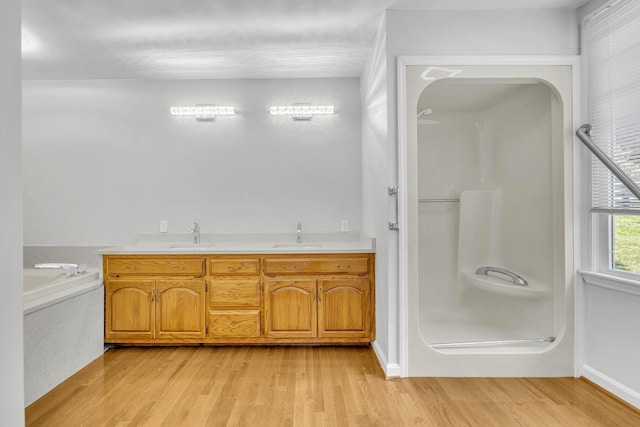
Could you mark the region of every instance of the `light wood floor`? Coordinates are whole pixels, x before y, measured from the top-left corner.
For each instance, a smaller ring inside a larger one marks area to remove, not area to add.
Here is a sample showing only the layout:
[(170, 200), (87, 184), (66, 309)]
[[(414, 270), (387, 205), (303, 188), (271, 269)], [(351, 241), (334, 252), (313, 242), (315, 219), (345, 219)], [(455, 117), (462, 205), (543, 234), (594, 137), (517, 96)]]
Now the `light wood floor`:
[(366, 347), (171, 347), (165, 348), (123, 348), (111, 350), (26, 409), (27, 426), (315, 426), (640, 426), (640, 413), (583, 380), (570, 378), (542, 379), (504, 378), (415, 378), (385, 381), (371, 349)]

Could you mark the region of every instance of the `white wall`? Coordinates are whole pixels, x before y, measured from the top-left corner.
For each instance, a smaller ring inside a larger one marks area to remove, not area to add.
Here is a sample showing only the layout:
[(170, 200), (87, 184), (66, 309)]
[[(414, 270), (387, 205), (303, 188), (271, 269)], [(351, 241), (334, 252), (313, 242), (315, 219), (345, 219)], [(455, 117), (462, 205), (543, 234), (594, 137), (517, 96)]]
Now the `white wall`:
[[(204, 233), (225, 232), (293, 232), (299, 220), (306, 232), (338, 232), (341, 219), (349, 219), (351, 232), (361, 230), (361, 157), (359, 79), (149, 81), (25, 81), (23, 85), (23, 128), (25, 245), (100, 245), (132, 242), (137, 233), (157, 233), (160, 219), (168, 219), (170, 233), (186, 233), (197, 220)], [(308, 121), (294, 121), (289, 117), (269, 116), (268, 106), (302, 102), (335, 105), (337, 114)], [(213, 123), (173, 117), (169, 114), (169, 106), (201, 104), (236, 105), (239, 115), (232, 117), (218, 117)]]
[(0, 332), (0, 341), (3, 347), (0, 357), (0, 424), (10, 426), (24, 426), (23, 334), (22, 297), (22, 230), (20, 120), (20, 2), (16, 0), (4, 0), (0, 17), (0, 54), (2, 58), (2, 65), (0, 69), (0, 287), (2, 294), (0, 301), (0, 322), (3, 326)]
[[(381, 234), (390, 218), (389, 198), (383, 185), (383, 177), (387, 181), (384, 186), (398, 182), (397, 157), (397, 81), (396, 77), (397, 57), (403, 55), (520, 55), (528, 54), (563, 55), (579, 53), (578, 22), (576, 11), (554, 9), (550, 10), (519, 10), (445, 11), (390, 10), (386, 12), (385, 25), (380, 31), (384, 46), (374, 48), (386, 52), (386, 64), (386, 82), (387, 122), (384, 129), (388, 140), (370, 146), (376, 148), (375, 154), (367, 162), (377, 169), (375, 174), (364, 174), (364, 219), (376, 224), (366, 226), (379, 232), (375, 235), (381, 244)], [(391, 370), (404, 361), (399, 360), (399, 333), (397, 312), (405, 308), (397, 306), (398, 290), (397, 267), (398, 257), (397, 236), (392, 235), (387, 238), (387, 253), (382, 254), (378, 249), (377, 260), (384, 265), (388, 274), (377, 276), (378, 292), (383, 290), (389, 309), (387, 317), (388, 347), (381, 347), (383, 354), (382, 360), (388, 362)], [(364, 78), (372, 69), (382, 73), (378, 68), (370, 66), (364, 73)], [(379, 210), (375, 214), (368, 211), (373, 208)], [(382, 315), (382, 309), (378, 307), (378, 316)], [(366, 139), (362, 144), (371, 144)]]
[(640, 351), (640, 331), (638, 327), (640, 320), (640, 288), (637, 281), (621, 279), (599, 274), (583, 273), (583, 281), (579, 282), (577, 322), (582, 332), (577, 343), (579, 359), (578, 374), (585, 377), (639, 408), (640, 408), (640, 364), (638, 364), (638, 355)]
[(391, 175), (389, 162), (393, 157), (388, 141), (387, 120), (387, 68), (385, 23), (383, 19), (374, 45), (361, 78), (362, 116), (363, 220), (363, 231), (376, 236), (376, 333), (377, 337), (374, 348), (387, 375), (398, 376), (396, 331), (390, 330), (388, 326), (397, 324), (397, 294), (390, 291), (389, 284), (395, 273), (394, 266), (396, 261), (389, 259), (389, 251), (392, 246), (397, 245), (397, 232), (388, 230), (387, 223), (390, 218), (387, 191), (387, 187), (397, 184), (396, 177)]

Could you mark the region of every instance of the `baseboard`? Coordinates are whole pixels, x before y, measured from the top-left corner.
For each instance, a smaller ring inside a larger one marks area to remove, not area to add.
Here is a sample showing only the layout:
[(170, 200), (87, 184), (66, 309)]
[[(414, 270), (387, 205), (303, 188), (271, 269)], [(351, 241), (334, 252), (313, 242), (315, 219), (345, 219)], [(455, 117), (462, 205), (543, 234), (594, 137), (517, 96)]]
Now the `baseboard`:
[(599, 371), (587, 365), (582, 366), (583, 375), (586, 379), (594, 383), (622, 400), (639, 409), (640, 409), (640, 392), (634, 390), (622, 384)]
[(378, 360), (379, 364), (383, 371), (386, 379), (395, 379), (401, 377), (401, 370), (399, 364), (395, 363), (389, 363), (385, 355), (376, 340), (372, 343), (372, 347), (376, 356)]

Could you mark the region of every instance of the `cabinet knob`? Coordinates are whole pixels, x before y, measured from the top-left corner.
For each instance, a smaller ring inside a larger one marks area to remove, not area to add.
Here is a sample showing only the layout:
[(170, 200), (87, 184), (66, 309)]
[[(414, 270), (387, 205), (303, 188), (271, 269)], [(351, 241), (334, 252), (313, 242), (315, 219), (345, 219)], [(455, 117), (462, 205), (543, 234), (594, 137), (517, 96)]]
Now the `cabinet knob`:
[(229, 322), (231, 323), (227, 323), (227, 326), (232, 329), (235, 329), (241, 326), (242, 324), (242, 322), (233, 323)]

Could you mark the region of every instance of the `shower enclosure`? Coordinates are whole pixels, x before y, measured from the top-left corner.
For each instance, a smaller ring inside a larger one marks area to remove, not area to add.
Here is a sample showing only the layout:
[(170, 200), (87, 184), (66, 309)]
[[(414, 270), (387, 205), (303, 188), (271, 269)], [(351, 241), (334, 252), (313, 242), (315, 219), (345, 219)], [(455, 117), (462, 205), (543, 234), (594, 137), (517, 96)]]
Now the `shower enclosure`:
[(403, 205), (406, 218), (405, 241), (407, 323), (406, 346), (409, 376), (548, 376), (572, 374), (572, 191), (572, 71), (570, 66), (557, 65), (451, 66), (410, 65), (406, 67), (405, 149), (406, 192)]

